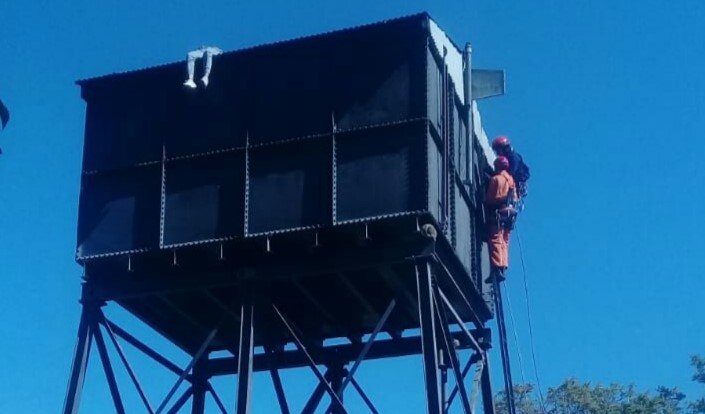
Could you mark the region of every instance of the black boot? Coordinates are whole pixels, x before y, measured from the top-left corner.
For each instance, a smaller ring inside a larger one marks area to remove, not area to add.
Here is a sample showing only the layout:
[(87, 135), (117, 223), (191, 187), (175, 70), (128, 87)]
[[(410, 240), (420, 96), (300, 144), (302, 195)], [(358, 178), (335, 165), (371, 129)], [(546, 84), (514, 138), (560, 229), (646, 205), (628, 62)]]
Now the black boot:
[(495, 277), (497, 281), (497, 282), (501, 282), (507, 279), (504, 275), (504, 268), (496, 267), (492, 267), (490, 273), (490, 275), (485, 279), (485, 283), (494, 283)]
[(497, 278), (498, 282), (502, 282), (506, 280), (505, 271), (506, 273), (506, 268), (498, 268), (497, 274)]

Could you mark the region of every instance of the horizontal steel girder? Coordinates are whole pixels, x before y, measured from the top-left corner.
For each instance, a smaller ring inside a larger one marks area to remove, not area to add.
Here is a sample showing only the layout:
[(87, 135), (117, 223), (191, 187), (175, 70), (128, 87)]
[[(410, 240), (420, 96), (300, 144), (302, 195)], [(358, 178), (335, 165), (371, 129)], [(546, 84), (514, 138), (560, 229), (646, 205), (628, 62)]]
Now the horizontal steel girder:
[[(368, 360), (415, 355), (421, 353), (421, 340), (419, 336), (397, 339), (381, 340), (375, 341), (364, 360)], [(280, 369), (304, 367), (308, 365), (305, 355), (297, 350), (290, 350), (278, 353), (276, 362), (266, 353), (255, 355), (253, 361), (254, 371), (258, 372), (275, 368)], [(310, 353), (317, 364), (324, 365), (328, 364), (354, 361), (360, 353), (364, 344), (346, 344), (330, 346), (316, 349), (310, 349)], [(210, 359), (206, 365), (209, 374), (215, 376), (237, 374), (237, 358), (232, 357)], [(470, 331), (478, 343), (489, 346), (489, 329), (475, 329)], [(455, 332), (450, 335), (459, 342), (459, 349), (468, 349), (473, 347), (464, 332)]]

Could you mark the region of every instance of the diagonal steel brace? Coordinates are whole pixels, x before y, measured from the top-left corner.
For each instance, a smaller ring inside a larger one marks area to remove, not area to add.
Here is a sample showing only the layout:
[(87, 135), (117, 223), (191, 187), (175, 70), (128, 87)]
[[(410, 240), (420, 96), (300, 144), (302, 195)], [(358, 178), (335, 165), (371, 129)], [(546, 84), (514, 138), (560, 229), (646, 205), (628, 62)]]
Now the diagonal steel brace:
[(342, 402), (318, 368), (315, 362), (300, 339), (296, 334), (294, 329), (275, 304), (271, 304), (274, 310), (281, 320), (289, 332), (300, 351), (303, 352), (307, 359), (310, 367), (311, 368), (321, 384), (324, 385), (325, 389), (331, 397), (333, 401), (343, 412), (347, 414), (347, 412)]
[[(384, 326), (396, 305), (396, 299), (393, 299), (389, 304), (381, 317), (372, 333), (366, 342), (358, 357), (344, 379), (337, 392), (338, 395), (342, 395), (345, 389), (353, 379), (354, 375), (371, 348), (377, 336)], [(330, 414), (332, 412), (333, 404), (332, 403), (326, 411), (326, 414)]]
[(157, 409), (155, 414), (161, 414), (183, 381), (184, 381), (195, 364), (203, 355), (206, 352), (207, 348), (215, 337), (219, 329), (216, 326), (209, 334), (204, 341), (199, 349), (196, 353), (191, 361), (183, 371), (176, 382)]

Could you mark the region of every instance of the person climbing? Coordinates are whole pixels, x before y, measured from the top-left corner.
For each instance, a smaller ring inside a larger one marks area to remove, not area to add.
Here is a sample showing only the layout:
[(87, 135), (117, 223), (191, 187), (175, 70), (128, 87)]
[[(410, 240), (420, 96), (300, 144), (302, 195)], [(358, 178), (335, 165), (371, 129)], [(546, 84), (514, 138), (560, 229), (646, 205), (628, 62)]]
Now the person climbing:
[(498, 156), (494, 162), (495, 174), (488, 183), (484, 202), (488, 218), (489, 248), (491, 267), (491, 272), (485, 282), (490, 283), (495, 279), (500, 282), (506, 279), (505, 272), (509, 264), (509, 237), (515, 221), (517, 213), (514, 206), (517, 198), (515, 181), (508, 171), (510, 164), (509, 159), (504, 156)]
[(514, 150), (508, 137), (504, 136), (497, 136), (492, 143), (492, 148), (496, 155), (506, 157), (509, 162), (508, 172), (515, 181), (518, 196), (521, 200), (528, 194), (527, 182), (530, 177), (530, 171), (528, 167), (524, 162), (522, 156)]

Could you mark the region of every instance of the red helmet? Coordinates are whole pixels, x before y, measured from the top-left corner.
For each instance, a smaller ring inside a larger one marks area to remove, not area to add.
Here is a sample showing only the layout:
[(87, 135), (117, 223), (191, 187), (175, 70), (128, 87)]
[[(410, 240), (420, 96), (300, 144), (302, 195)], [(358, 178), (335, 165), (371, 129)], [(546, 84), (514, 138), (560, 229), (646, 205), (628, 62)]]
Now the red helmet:
[(495, 160), (494, 163), (494, 167), (496, 171), (507, 170), (509, 167), (509, 161), (507, 157), (502, 156), (498, 156)]
[(507, 147), (511, 145), (510, 140), (505, 136), (498, 136), (493, 140), (492, 144), (492, 148), (495, 150), (502, 148)]

